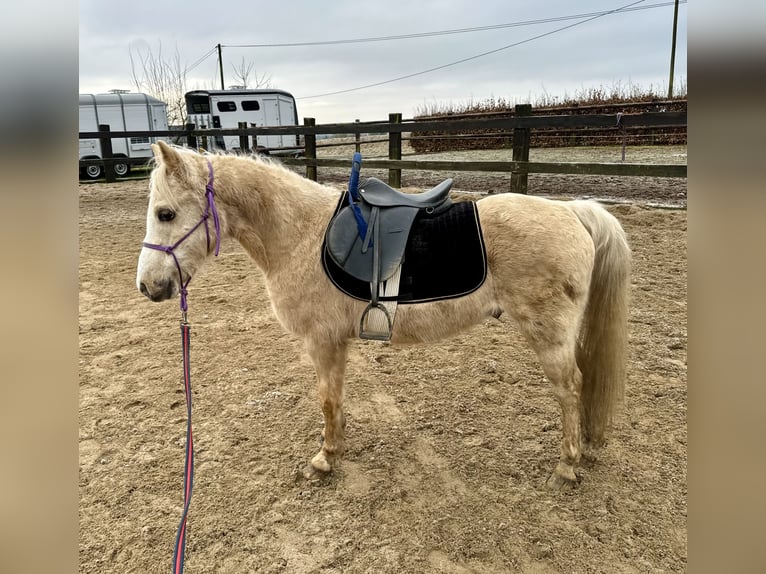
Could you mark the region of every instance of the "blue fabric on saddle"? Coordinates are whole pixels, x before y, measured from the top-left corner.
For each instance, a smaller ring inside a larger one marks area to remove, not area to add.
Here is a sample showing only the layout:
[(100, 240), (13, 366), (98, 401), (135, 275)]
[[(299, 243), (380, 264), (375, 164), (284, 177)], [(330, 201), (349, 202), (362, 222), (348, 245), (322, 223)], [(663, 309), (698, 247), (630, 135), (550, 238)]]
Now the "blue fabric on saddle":
[[(394, 243), (404, 249), (399, 292), (395, 298), (372, 294), (370, 281), (366, 274), (357, 272), (349, 261), (365, 249), (365, 239), (349, 231), (349, 247), (343, 255), (328, 248), (328, 234), (333, 233), (333, 223), (338, 219), (351, 221), (357, 218), (349, 203), (346, 191), (339, 202), (327, 230), (322, 248), (322, 263), (326, 273), (335, 286), (347, 295), (359, 300), (370, 301), (376, 295), (380, 301), (396, 301), (401, 304), (421, 303), (464, 296), (478, 289), (484, 282), (487, 270), (486, 253), (475, 203), (471, 201), (452, 202), (448, 200), (434, 208), (410, 210), (401, 225), (402, 234), (392, 233), (381, 241)], [(371, 217), (371, 209), (363, 203), (359, 205), (365, 218)], [(379, 279), (385, 280), (392, 270), (382, 268)], [(433, 196), (445, 194), (436, 187), (432, 192)], [(354, 275), (345, 270), (343, 266), (354, 271)], [(383, 267), (387, 262), (384, 256), (381, 260)], [(333, 236), (333, 243), (337, 244), (337, 238)], [(348, 226), (353, 232), (354, 224)], [(396, 210), (396, 206), (385, 208)]]

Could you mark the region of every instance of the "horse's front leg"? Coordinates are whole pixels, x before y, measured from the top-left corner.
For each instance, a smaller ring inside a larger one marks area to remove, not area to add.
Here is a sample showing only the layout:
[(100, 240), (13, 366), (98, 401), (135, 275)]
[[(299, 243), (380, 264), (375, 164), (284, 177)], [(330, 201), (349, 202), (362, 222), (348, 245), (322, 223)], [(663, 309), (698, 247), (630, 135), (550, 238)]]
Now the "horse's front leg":
[(313, 458), (303, 472), (306, 479), (317, 479), (332, 471), (333, 466), (343, 453), (344, 449), (344, 437), (345, 417), (343, 413), (343, 387), (347, 355), (347, 344), (343, 342), (322, 342), (309, 340), (306, 345), (306, 349), (314, 364), (318, 379), (319, 398), (324, 418), (323, 442), (321, 450)]

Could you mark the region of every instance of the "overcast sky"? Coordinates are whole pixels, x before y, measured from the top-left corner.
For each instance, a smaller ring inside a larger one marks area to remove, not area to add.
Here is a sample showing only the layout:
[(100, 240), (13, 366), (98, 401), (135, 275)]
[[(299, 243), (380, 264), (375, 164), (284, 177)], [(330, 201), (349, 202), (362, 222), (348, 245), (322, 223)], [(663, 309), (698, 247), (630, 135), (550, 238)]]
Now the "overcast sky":
[[(376, 2), (337, 0), (246, 1), (232, 0), (225, 2), (186, 0), (182, 3), (133, 0), (129, 3), (79, 0), (79, 92), (102, 93), (112, 89), (133, 89), (130, 56), (150, 48), (169, 57), (177, 51), (184, 66), (191, 68), (187, 74), (187, 89), (220, 88), (216, 45), (221, 43), (226, 87), (236, 83), (234, 68), (244, 60), (253, 63), (258, 75), (270, 76), (270, 86), (291, 92), (297, 99), (299, 117), (315, 117), (318, 123), (387, 119), (389, 112), (400, 112), (407, 119), (425, 106), (502, 98), (513, 103), (533, 102), (542, 95), (564, 97), (592, 88), (636, 85), (665, 93), (668, 85), (673, 17), (673, 5), (606, 15), (586, 22), (597, 13), (627, 6), (639, 8), (665, 3), (669, 0), (579, 0), (419, 0)], [(290, 47), (233, 47), (239, 45), (319, 42), (415, 34), (555, 19), (551, 21), (472, 32), (383, 41)], [(687, 83), (687, 4), (680, 4), (674, 83)], [(414, 74), (493, 51), (488, 55), (402, 80), (337, 95), (324, 95)], [(563, 17), (588, 14), (573, 20)]]

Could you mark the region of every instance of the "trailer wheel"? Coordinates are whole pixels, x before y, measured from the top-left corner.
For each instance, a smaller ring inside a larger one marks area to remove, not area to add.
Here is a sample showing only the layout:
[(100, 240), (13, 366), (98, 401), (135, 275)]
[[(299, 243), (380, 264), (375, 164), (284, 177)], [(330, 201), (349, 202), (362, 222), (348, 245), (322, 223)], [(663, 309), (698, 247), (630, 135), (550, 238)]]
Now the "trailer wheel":
[(125, 163), (115, 163), (114, 167), (116, 176), (119, 177), (126, 177), (130, 172), (130, 168), (129, 164)]
[(84, 169), (84, 173), (87, 179), (95, 180), (101, 178), (103, 173), (103, 167), (99, 165), (89, 165)]

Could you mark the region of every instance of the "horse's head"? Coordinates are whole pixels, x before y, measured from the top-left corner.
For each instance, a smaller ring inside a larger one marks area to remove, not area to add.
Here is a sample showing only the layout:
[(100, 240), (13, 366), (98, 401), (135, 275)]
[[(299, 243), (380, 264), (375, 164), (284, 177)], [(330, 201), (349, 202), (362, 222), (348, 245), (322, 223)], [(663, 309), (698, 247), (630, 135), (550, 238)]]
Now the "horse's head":
[(191, 151), (173, 147), (161, 142), (152, 145), (156, 164), (151, 176), (149, 204), (147, 215), (146, 234), (137, 267), (137, 286), (141, 293), (153, 301), (170, 299), (180, 293), (182, 297), (182, 308), (185, 308), (185, 288), (191, 278), (211, 253), (217, 252), (220, 236), (217, 212), (213, 198), (212, 183), (212, 167), (205, 157)]

